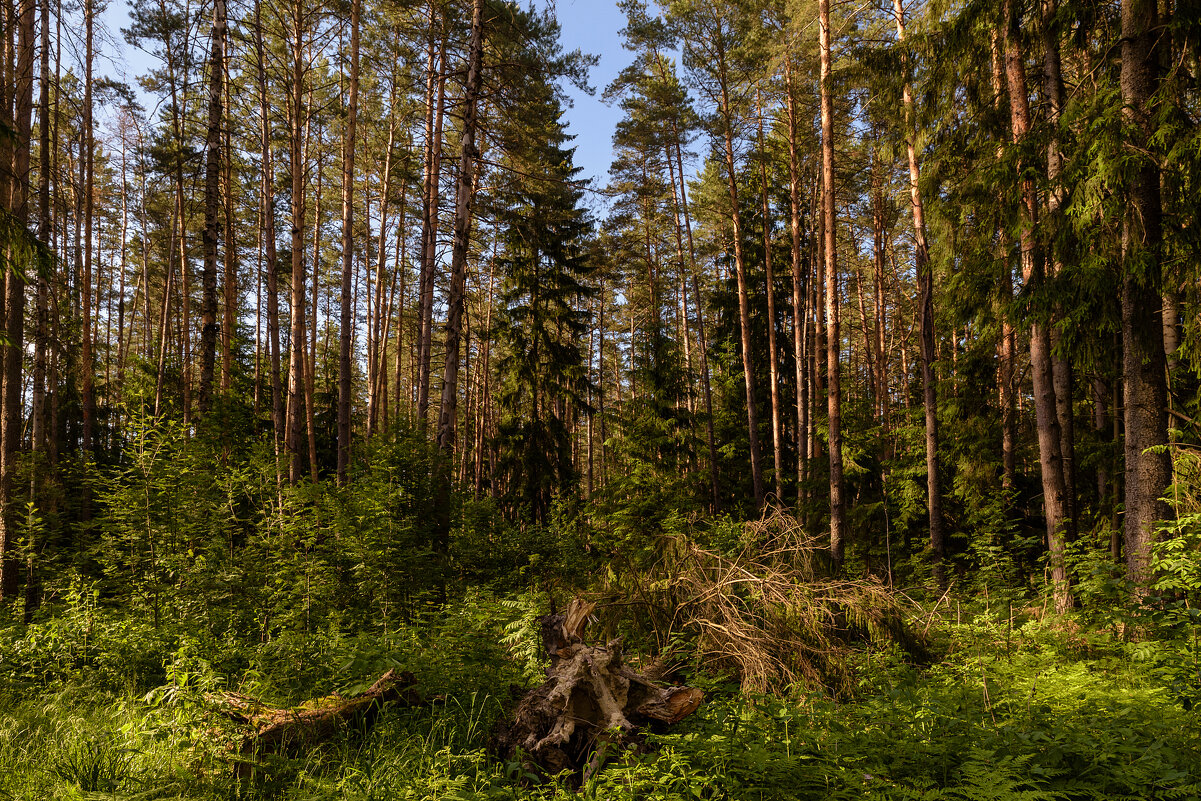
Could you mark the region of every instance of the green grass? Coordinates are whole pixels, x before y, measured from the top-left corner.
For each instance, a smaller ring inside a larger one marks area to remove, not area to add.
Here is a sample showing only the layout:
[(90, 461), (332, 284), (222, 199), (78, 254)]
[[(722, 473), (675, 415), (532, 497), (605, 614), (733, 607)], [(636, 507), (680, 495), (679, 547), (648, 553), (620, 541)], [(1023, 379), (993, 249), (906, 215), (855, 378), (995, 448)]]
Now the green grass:
[[(696, 715), (669, 731), (652, 736), (651, 753), (621, 756), (576, 794), (565, 782), (529, 783), (516, 765), (497, 764), (484, 751), (490, 732), (526, 669), (500, 644), (512, 607), (467, 604), (444, 618), (383, 634), (353, 637), (331, 630), (253, 645), (156, 635), (138, 644), (124, 640), (119, 661), (104, 649), (118, 647), (115, 631), (137, 632), (117, 616), (101, 617), (89, 628), (89, 652), (52, 671), (36, 649), (68, 654), (80, 649), (42, 627), (0, 629), (0, 799), (547, 799), (579, 797), (601, 799), (1201, 799), (1201, 713), (1189, 708), (1198, 677), (1192, 639), (1125, 642), (1104, 630), (1081, 630), (1069, 621), (1016, 625), (981, 612), (944, 626), (938, 640), (944, 657), (928, 668), (909, 667), (888, 651), (864, 654), (856, 700), (840, 703), (800, 691), (787, 698), (742, 695), (731, 683), (696, 674), (709, 696)], [(286, 704), (361, 684), (392, 664), (415, 670), (427, 694), (443, 696), (423, 708), (390, 710), (370, 733), (352, 731), (296, 759), (275, 758), (256, 763), (251, 778), (237, 778), (227, 745), (233, 735), (200, 701), (202, 691), (228, 685)], [(131, 675), (128, 664), (153, 665), (152, 654), (161, 654), (162, 668)]]

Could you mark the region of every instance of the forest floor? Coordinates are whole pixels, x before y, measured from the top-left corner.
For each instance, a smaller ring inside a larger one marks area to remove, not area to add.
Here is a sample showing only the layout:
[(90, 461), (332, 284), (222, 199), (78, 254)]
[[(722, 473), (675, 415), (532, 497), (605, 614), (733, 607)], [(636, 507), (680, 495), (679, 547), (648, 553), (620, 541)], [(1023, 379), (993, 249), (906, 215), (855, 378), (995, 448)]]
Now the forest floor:
[[(835, 701), (813, 690), (755, 696), (695, 666), (683, 668), (684, 678), (707, 693), (698, 713), (653, 738), (650, 754), (619, 757), (577, 792), (564, 778), (534, 782), (517, 764), (498, 763), (485, 750), (495, 722), (513, 703), (516, 688), (537, 682), (531, 627), (521, 622), (518, 602), (471, 598), (420, 621), (354, 637), (333, 628), (254, 643), (168, 631), (85, 603), (35, 625), (0, 624), (0, 799), (544, 799), (580, 797), (602, 799), (1201, 799), (1201, 702), (1197, 628), (1185, 626), (1171, 636), (1118, 636), (1120, 623), (1026, 619), (980, 605), (944, 605), (931, 621), (938, 657), (930, 666), (911, 666), (886, 649), (863, 653), (857, 672), (859, 687), (853, 699)], [(414, 671), (428, 704), (388, 710), (368, 733), (351, 730), (294, 758), (256, 759), (249, 779), (231, 748), (237, 733), (204, 701), (207, 693), (233, 689), (283, 706), (334, 692), (354, 694), (391, 666)]]

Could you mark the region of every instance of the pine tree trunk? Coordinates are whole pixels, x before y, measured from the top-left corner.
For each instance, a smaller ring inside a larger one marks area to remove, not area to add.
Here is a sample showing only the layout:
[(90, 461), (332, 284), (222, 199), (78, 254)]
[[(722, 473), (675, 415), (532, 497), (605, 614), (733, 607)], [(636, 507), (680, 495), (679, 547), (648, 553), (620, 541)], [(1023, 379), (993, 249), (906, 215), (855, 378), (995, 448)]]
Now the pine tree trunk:
[[(404, 335), (406, 330), (405, 315), (407, 296), (407, 276), (403, 257), (399, 260), (401, 272), (399, 286), (399, 302), (397, 312), (397, 348), (394, 367), (395, 393), (395, 401), (397, 416), (401, 413), (404, 362), (402, 358), (407, 351), (409, 380), (406, 393), (407, 399), (406, 416), (411, 420), (414, 400), (415, 376), (414, 372), (415, 362), (414, 350), (411, 339), (406, 347)], [(404, 243), (404, 222), (405, 216), (402, 209), (399, 229), (397, 235), (398, 243), (403, 251)]]
[[(367, 438), (371, 437), (379, 424), (381, 408), (387, 407), (387, 337), (390, 325), (394, 291), (389, 294), (387, 311), (381, 314), (380, 308), (383, 303), (383, 291), (386, 260), (386, 234), (391, 188), (392, 154), (395, 142), (395, 112), (396, 102), (394, 81), (389, 102), (389, 125), (387, 142), (381, 179), (380, 220), (376, 266), (376, 324), (369, 343), (368, 356), (368, 393)], [(395, 271), (402, 268), (398, 261)], [(391, 286), (395, 288), (395, 274)]]
[[(321, 292), (321, 262), (324, 160), (326, 155), (324, 144), (324, 125), (318, 123), (316, 148), (312, 146), (309, 125), (313, 119), (311, 114), (306, 122), (303, 164), (308, 165), (313, 160), (312, 153), (316, 153), (315, 162), (314, 213), (312, 229), (312, 293), (308, 309), (309, 319), (308, 323), (303, 405), (310, 479), (313, 484), (318, 483), (318, 459), (316, 441), (315, 398), (318, 328), (318, 314)], [(309, 108), (314, 106), (314, 90), (310, 87), (308, 97)]]
[[(934, 347), (933, 270), (930, 261), (920, 183), (920, 169), (917, 156), (914, 106), (908, 79), (902, 89), (906, 120), (905, 124), (911, 203), (915, 236), (915, 270), (918, 278), (920, 301), (920, 356), (922, 376), (926, 440), (927, 491), (930, 543), (933, 554), (935, 578), (940, 586), (945, 586), (944, 562), (946, 555), (939, 468), (937, 459), (938, 453), (937, 386), (933, 366), (935, 359)], [(893, 0), (898, 41), (903, 43), (905, 39), (905, 27), (901, 0)]]
[[(1058, 128), (1064, 103), (1064, 89), (1062, 77), (1058, 32), (1054, 24), (1059, 0), (1042, 0), (1042, 32), (1044, 55), (1044, 88), (1048, 106), (1048, 121), (1052, 134), (1047, 147), (1047, 175), (1049, 187), (1047, 194), (1047, 212), (1055, 228), (1060, 224), (1060, 210), (1067, 193), (1062, 182), (1063, 158), (1060, 150)], [(1065, 497), (1064, 536), (1074, 540), (1077, 530), (1077, 497), (1075, 467), (1073, 403), (1074, 385), (1074, 371), (1069, 356), (1061, 351), (1057, 330), (1052, 325), (1052, 369), (1057, 415), (1060, 431)], [(1063, 269), (1052, 238), (1049, 245), (1050, 275), (1058, 277)]]
[[(684, 179), (681, 138), (676, 130), (674, 144), (677, 172), (680, 177), (679, 200), (687, 238), (691, 281), (695, 303), (698, 325), (698, 348), (700, 352), (702, 387), (705, 406), (707, 446), (709, 455), (710, 484), (712, 511), (716, 512), (720, 506), (718, 483), (718, 465), (715, 441), (710, 369), (707, 354), (708, 341), (706, 334), (704, 304), (701, 296), (696, 266), (695, 247), (688, 201)], [(602, 416), (602, 456), (605, 452), (604, 439), (604, 422)], [(603, 359), (603, 330), (601, 340)], [(599, 373), (603, 378), (603, 370)]]
[(210, 410), (216, 355), (217, 325), (217, 264), (220, 223), (219, 218), (219, 202), (224, 90), (224, 55), (226, 31), (226, 0), (214, 0), (210, 60), (208, 122), (206, 146), (204, 231), (203, 244), (200, 375), (198, 389), (198, 408), (202, 415)]
[[(1166, 358), (1164, 348), (1161, 287), (1162, 215), (1159, 166), (1145, 154), (1131, 170), (1129, 182), (1129, 210), (1124, 223), (1121, 291), (1123, 364), (1122, 369), (1125, 431), (1125, 496), (1124, 547), (1128, 579), (1135, 583), (1138, 593), (1146, 592), (1151, 578), (1150, 556), (1156, 522), (1170, 517), (1170, 509), (1160, 500), (1171, 478), (1170, 458), (1163, 447), (1167, 442)], [(1133, 152), (1146, 153), (1153, 134), (1152, 101), (1160, 83), (1156, 45), (1160, 30), (1156, 0), (1121, 0), (1121, 66), (1120, 81), (1125, 121), (1134, 132)]]
[(887, 258), (885, 234), (883, 180), (878, 170), (873, 172), (873, 220), (875, 235), (873, 269), (874, 336), (876, 356), (877, 411), (885, 441), (884, 459), (890, 459), (892, 454), (890, 406), (888, 372), (888, 353), (886, 333), (885, 271)]
[(475, 143), (483, 53), (483, 0), (473, 0), (469, 53), (463, 103), (463, 122), (462, 147), (456, 195), (451, 265), (451, 278), (446, 329), (446, 349), (437, 442), (445, 460), (451, 459), (455, 446), (459, 364), (466, 285), (466, 269), (471, 229), (474, 194), (473, 173), (477, 154)]
[(303, 423), (303, 403), (305, 392), (305, 283), (304, 230), (305, 226), (304, 143), (304, 43), (303, 38), (304, 10), (297, 2), (292, 8), (293, 38), (291, 45), (292, 69), (289, 111), (290, 137), (290, 166), (292, 190), (291, 205), (292, 222), (291, 239), (291, 310), (289, 376), (285, 448), (289, 458), (289, 482), (294, 485), (298, 483), (302, 474), (301, 430)]
[(778, 358), (774, 277), (772, 255), (769, 192), (763, 123), (763, 110), (761, 96), (759, 102), (759, 123), (760, 170), (764, 239), (766, 287), (768, 318), (767, 322), (773, 445), (773, 483), (777, 503), (783, 497), (782, 434), (781, 407), (779, 392)]
[(94, 6), (93, 0), (84, 0), (85, 46), (85, 68), (83, 136), (83, 158), (81, 166), (83, 177), (83, 249), (82, 253), (83, 267), (80, 278), (81, 300), (81, 347), (80, 352), (82, 423), (82, 449), (86, 455), (92, 451), (93, 445), (95, 410), (92, 343), (91, 297), (92, 281), (93, 169), (94, 147), (93, 110)]
[[(1056, 409), (1049, 330), (1044, 320), (1037, 319), (1031, 323), (1030, 354), (1046, 528), (1046, 540), (1050, 556), (1050, 568), (1056, 612), (1066, 612), (1072, 605), (1064, 558), (1065, 491), (1061, 450), (1061, 436)], [(1019, 20), (1012, 8), (1011, 0), (1006, 0), (1005, 14), (1008, 24), (1005, 46), (1005, 61), (1008, 83), (1013, 141), (1020, 144), (1030, 129), (1030, 113), (1024, 63), (1018, 44)], [(1022, 181), (1022, 199), (1021, 260), (1023, 281), (1029, 291), (1037, 293), (1045, 284), (1045, 266), (1035, 236), (1038, 217), (1038, 194), (1033, 181), (1027, 178)]]
[(834, 157), (830, 6), (829, 0), (819, 0), (820, 79), (822, 143), (822, 211), (823, 225), (826, 323), (828, 419), (831, 557), (837, 567), (841, 567), (844, 557), (847, 528), (842, 454), (839, 308), (839, 297), (837, 263)]
[[(232, 143), (231, 126), (226, 124), (224, 135), (224, 151), (227, 155), (224, 166), (224, 218), (225, 226), (224, 271), (222, 283), (223, 293), (223, 315), (221, 329), (222, 370), (221, 375), (221, 391), (227, 395), (232, 391), (233, 371), (233, 337), (238, 316), (238, 302), (237, 249), (234, 225), (235, 208), (234, 203), (233, 174)], [(231, 91), (228, 72), (228, 53), (225, 64), (225, 106), (230, 107)]]
[[(430, 4), (430, 45), (428, 55), (426, 149), (427, 158), (423, 199), (424, 209), (420, 258), (421, 264), (418, 301), (417, 382), (418, 419), (424, 423), (427, 419), (429, 399), (433, 316), (434, 282), (440, 198), (441, 153), (445, 97), (447, 32), (445, 12), (438, 14), (432, 0)], [(439, 28), (437, 67), (435, 72), (435, 25)]]
[[(49, 294), (49, 277), (46, 270), (38, 271), (36, 279), (35, 322), (30, 418), (31, 443), (30, 500), (41, 507), (48, 503), (41, 500), (40, 483), (47, 456), (46, 407)], [(43, 244), (49, 246), (52, 241), (51, 180), (52, 175), (50, 87), (50, 15), (49, 0), (41, 0), (40, 63), (39, 98), (38, 104), (39, 138), (38, 235)], [(30, 532), (25, 581), (25, 615), (27, 624), (38, 603), (38, 584), (35, 569), (35, 556), (38, 546)]]
[(802, 272), (802, 218), (800, 194), (800, 178), (799, 128), (794, 91), (792, 54), (785, 53), (785, 94), (789, 157), (789, 220), (792, 285), (793, 344), (795, 368), (796, 405), (796, 448), (797, 452), (796, 489), (796, 501), (798, 510), (803, 500), (806, 463), (808, 459), (806, 369), (807, 307), (803, 299), (805, 281)]
[[(4, 323), (7, 340), (3, 348), (3, 415), (0, 421), (2, 448), (0, 452), (0, 604), (16, 597), (19, 581), (19, 566), (13, 554), (18, 510), (13, 498), (15, 469), (22, 431), (22, 377), (25, 310), (25, 277), (11, 267), (5, 271)], [(11, 63), (11, 83), (5, 88), (13, 92), (12, 97), (3, 97), (3, 119), (10, 127), (11, 140), (1, 152), (8, 161), (3, 166), (11, 168), (10, 183), (1, 200), (16, 224), (27, 229), (29, 217), (31, 135), (33, 99), (33, 66), (35, 50), (35, 0), (20, 0), (19, 6), (10, 5), (6, 10), (16, 29), (16, 46)], [(14, 244), (6, 244), (11, 257)]]
[[(352, 273), (354, 258), (354, 171), (359, 81), (359, 45), (361, 0), (351, 0), (350, 19), (350, 68), (342, 177), (342, 263), (340, 309), (339, 366), (339, 387), (337, 421), (337, 481), (340, 486), (346, 485), (349, 462), (351, 423), (352, 321)], [(377, 283), (382, 284), (377, 275)]]
[(762, 472), (755, 391), (749, 293), (742, 239), (742, 229), (733, 142), (734, 128), (733, 112), (726, 83), (729, 74), (725, 60), (724, 43), (718, 40), (718, 54), (721, 85), (720, 112), (724, 119), (725, 158), (731, 207), (732, 239), (737, 282), (742, 359), (747, 408), (748, 429), (753, 491), (756, 514), (762, 509), (765, 498)]
[[(271, 138), (261, 10), (261, 2), (255, 2), (255, 39), (261, 127), (260, 132), (262, 175), (260, 188), (262, 209), (262, 235), (264, 243), (264, 265), (267, 293), (267, 334), (268, 344), (274, 452), (278, 462), (285, 436), (284, 403), (281, 375), (280, 319), (275, 217), (275, 178)], [(277, 484), (280, 478), (280, 470), (277, 464)]]
[[(1001, 329), (998, 347), (999, 364), (998, 373), (998, 399), (1001, 416), (1002, 442), (1002, 488), (1012, 493), (1016, 483), (1016, 414), (1014, 396), (1016, 350), (1015, 333), (1007, 305), (1013, 297), (1013, 280), (1009, 257), (1009, 240), (1003, 229), (998, 232), (999, 243), (997, 248), (1000, 280), (998, 288), (1001, 302), (998, 311), (1001, 323)], [(993, 87), (996, 107), (999, 113), (1006, 99), (1005, 79), (1002, 52), (1002, 29), (993, 30), (992, 57)], [(998, 144), (997, 151), (998, 161), (1004, 156), (1004, 147)], [(998, 202), (1003, 204), (1003, 198), (999, 197)]]

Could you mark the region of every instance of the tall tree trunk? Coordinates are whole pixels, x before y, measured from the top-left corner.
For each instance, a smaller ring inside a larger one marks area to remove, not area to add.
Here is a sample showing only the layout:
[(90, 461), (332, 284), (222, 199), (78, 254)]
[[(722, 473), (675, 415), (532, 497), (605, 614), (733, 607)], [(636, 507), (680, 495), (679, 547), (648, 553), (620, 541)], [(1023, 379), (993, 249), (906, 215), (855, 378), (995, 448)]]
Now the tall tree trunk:
[[(32, 457), (30, 477), (30, 500), (42, 507), (40, 483), (47, 455), (46, 408), (49, 289), (49, 270), (38, 270), (36, 280), (34, 351), (31, 396), (30, 438)], [(50, 0), (41, 0), (40, 67), (38, 112), (39, 134), (38, 235), (44, 246), (52, 243), (51, 178), (52, 174), (50, 84)], [(25, 614), (27, 623), (38, 602), (38, 590), (35, 569), (36, 544), (30, 531), (26, 564), (25, 589)]]
[[(309, 318), (308, 322), (303, 405), (310, 479), (314, 485), (318, 482), (319, 470), (316, 440), (315, 394), (318, 330), (318, 313), (321, 295), (321, 253), (323, 222), (323, 181), (326, 152), (324, 145), (325, 126), (319, 122), (316, 135), (317, 143), (313, 147), (310, 127), (315, 115), (308, 115), (305, 128), (303, 165), (313, 163), (315, 175), (314, 198), (314, 212), (312, 230), (312, 262), (311, 301), (308, 307)], [(314, 107), (314, 89), (310, 86), (308, 94), (309, 109)], [(330, 316), (327, 304), (326, 319)]]
[[(1093, 429), (1097, 442), (1109, 444), (1111, 437), (1112, 427), (1109, 417), (1109, 401), (1111, 392), (1105, 379), (1098, 375), (1093, 378), (1091, 383), (1093, 410)], [(1111, 485), (1111, 465), (1108, 459), (1099, 459), (1096, 468), (1096, 523), (1107, 521), (1111, 513), (1114, 498)], [(1118, 554), (1114, 553), (1115, 561)]]
[[(392, 317), (391, 312), (395, 291), (388, 294), (387, 311), (381, 314), (380, 310), (384, 301), (383, 292), (386, 261), (387, 223), (391, 190), (391, 177), (395, 136), (396, 81), (393, 81), (390, 92), (388, 134), (381, 179), (379, 232), (376, 265), (376, 323), (369, 342), (368, 355), (368, 394), (367, 437), (371, 437), (378, 425), (382, 409), (387, 409), (387, 337)], [(391, 284), (394, 291), (396, 271), (402, 269), (398, 259)], [(403, 183), (401, 213), (403, 217)]]
[[(1150, 556), (1156, 522), (1170, 517), (1170, 510), (1160, 499), (1169, 484), (1171, 473), (1170, 458), (1163, 446), (1167, 444), (1167, 400), (1162, 309), (1162, 215), (1159, 166), (1150, 155), (1139, 155), (1139, 161), (1129, 169), (1129, 209), (1124, 223), (1121, 286), (1125, 444), (1125, 499), (1124, 544), (1128, 579), (1134, 582), (1139, 592), (1146, 592), (1151, 579)], [(1152, 101), (1160, 83), (1157, 43), (1160, 33), (1157, 0), (1121, 0), (1121, 87), (1124, 118), (1132, 135), (1131, 152), (1147, 154), (1154, 133)]]
[(725, 58), (724, 42), (718, 38), (718, 55), (721, 86), (720, 111), (723, 118), (725, 157), (731, 207), (732, 239), (737, 282), (742, 359), (747, 408), (748, 429), (753, 491), (756, 513), (762, 509), (765, 498), (761, 462), (754, 374), (748, 281), (742, 239), (742, 228), (733, 141), (734, 131), (733, 111), (727, 84), (729, 73)]
[[(25, 278), (11, 264), (5, 272), (5, 328), (7, 341), (3, 348), (3, 414), (0, 420), (2, 447), (0, 454), (0, 604), (16, 596), (19, 581), (18, 564), (13, 555), (16, 526), (19, 510), (13, 498), (16, 461), (22, 430), (22, 380), (25, 290)], [(11, 122), (11, 143), (2, 150), (6, 163), (0, 163), (0, 170), (11, 171), (7, 196), (0, 199), (16, 224), (27, 230), (29, 215), (31, 136), (33, 97), (33, 65), (35, 50), (35, 0), (20, 0), (19, 6), (8, 5), (9, 22), (16, 26), (16, 48), (12, 55), (11, 98), (5, 95), (2, 112), (5, 123)], [(16, 243), (6, 243), (11, 258)]]
[(220, 175), (222, 160), (221, 154), (224, 94), (224, 58), (226, 31), (226, 0), (214, 0), (210, 55), (208, 126), (206, 145), (205, 200), (203, 244), (200, 374), (198, 388), (198, 408), (202, 415), (207, 413), (211, 406), (217, 339), (217, 265), (220, 224), (219, 215)]
[(883, 179), (878, 170), (873, 172), (873, 220), (875, 235), (873, 266), (874, 337), (876, 354), (876, 376), (878, 412), (885, 444), (884, 458), (889, 459), (892, 454), (888, 370), (888, 349), (886, 338), (885, 268), (887, 258), (885, 232)]
[(767, 323), (773, 446), (773, 484), (777, 503), (782, 498), (783, 492), (782, 438), (781, 403), (779, 394), (778, 353), (776, 331), (776, 314), (774, 276), (772, 255), (769, 192), (767, 176), (767, 159), (763, 126), (763, 109), (761, 95), (758, 99), (759, 110), (758, 129), (760, 153), (760, 171), (762, 203), (764, 256), (768, 318)]
[[(1050, 556), (1050, 568), (1056, 611), (1062, 613), (1072, 606), (1064, 558), (1065, 491), (1061, 450), (1061, 439), (1054, 393), (1050, 338), (1046, 321), (1036, 318), (1031, 324), (1030, 354), (1046, 527), (1046, 539)], [(1019, 20), (1010, 0), (1006, 0), (1004, 15), (1007, 22), (1005, 61), (1009, 92), (1012, 131), (1015, 144), (1021, 143), (1030, 129), (1030, 114), (1024, 62), (1019, 47)], [(1035, 236), (1039, 205), (1037, 189), (1029, 177), (1022, 179), (1022, 201), (1021, 258), (1023, 282), (1029, 292), (1040, 292), (1045, 282), (1045, 266)]]
[[(905, 112), (905, 130), (908, 159), (911, 203), (915, 237), (915, 270), (918, 278), (920, 299), (920, 356), (922, 375), (926, 438), (927, 487), (930, 543), (933, 554), (935, 577), (940, 586), (945, 586), (944, 564), (946, 553), (941, 498), (940, 473), (937, 460), (938, 452), (937, 387), (933, 366), (935, 359), (934, 346), (933, 269), (930, 261), (920, 183), (920, 169), (916, 148), (916, 135), (914, 105), (909, 83), (907, 78), (903, 85), (903, 100)], [(905, 39), (905, 27), (901, 0), (894, 0), (894, 11), (898, 41), (903, 44)]]
[(350, 21), (350, 68), (342, 177), (342, 263), (340, 309), (339, 389), (337, 419), (337, 481), (340, 486), (346, 485), (349, 460), (351, 429), (352, 313), (352, 273), (354, 257), (354, 198), (353, 191), (359, 80), (359, 45), (361, 0), (351, 0)]
[(466, 285), (466, 270), (471, 228), (475, 184), (473, 180), (475, 161), (478, 157), (475, 144), (483, 53), (483, 0), (473, 0), (468, 60), (463, 102), (463, 127), (460, 164), (456, 195), (450, 285), (443, 380), (437, 439), (438, 447), (447, 463), (452, 459), (455, 446), (459, 364)]
[(285, 433), (283, 388), (281, 384), (281, 362), (280, 319), (275, 218), (275, 176), (271, 143), (270, 106), (268, 98), (261, 10), (262, 2), (255, 2), (255, 40), (259, 99), (262, 172), (260, 191), (262, 208), (262, 235), (264, 243), (264, 265), (267, 293), (267, 330), (274, 450), (277, 462), (277, 485), (280, 481), (282, 472), (278, 464)]
[(790, 52), (785, 52), (785, 95), (789, 156), (789, 211), (792, 282), (793, 344), (795, 368), (796, 400), (796, 447), (797, 451), (796, 500), (798, 510), (803, 500), (805, 476), (808, 457), (806, 375), (807, 305), (804, 301), (805, 284), (802, 257), (802, 217), (800, 191), (799, 123), (796, 105), (792, 57)]
[(842, 566), (847, 529), (842, 456), (839, 303), (837, 264), (834, 156), (830, 7), (830, 0), (819, 0), (820, 77), (822, 144), (822, 202), (827, 340), (827, 379), (831, 556), (836, 566)]
[(94, 137), (93, 120), (93, 72), (94, 0), (84, 0), (85, 34), (85, 70), (83, 136), (83, 206), (82, 210), (83, 228), (82, 273), (80, 277), (81, 301), (81, 345), (80, 354), (82, 421), (82, 449), (85, 454), (91, 453), (93, 447), (95, 408), (92, 338), (92, 254)]
[[(717, 452), (715, 442), (710, 369), (707, 354), (708, 339), (706, 334), (704, 302), (701, 297), (696, 265), (695, 247), (685, 183), (680, 132), (675, 131), (674, 144), (677, 172), (680, 177), (679, 202), (683, 218), (688, 247), (690, 275), (698, 323), (698, 348), (700, 352), (702, 388), (705, 406), (707, 447), (709, 455), (710, 486), (712, 510), (716, 512), (719, 507), (718, 472)], [(604, 473), (604, 420), (602, 415), (601, 429), (602, 437), (602, 478)], [(601, 358), (603, 362), (603, 329), (601, 335)], [(603, 369), (599, 373), (603, 378)]]
[[(405, 246), (404, 225), (406, 217), (403, 203), (397, 233), (397, 250), (400, 255), (397, 262), (400, 273), (399, 288), (399, 300), (396, 317), (397, 335), (397, 346), (394, 366), (395, 398), (396, 413), (399, 419), (402, 406), (402, 388), (407, 390), (407, 403), (406, 416), (412, 418), (413, 393), (414, 385), (412, 341), (405, 345), (407, 282), (407, 267), (404, 255)], [(409, 370), (410, 382), (406, 388), (403, 382), (404, 355), (407, 351), (409, 355)]]
[[(1016, 483), (1016, 430), (1015, 387), (1016, 337), (1008, 306), (1013, 297), (1013, 282), (1009, 251), (1010, 244), (1006, 233), (1002, 228), (999, 232), (999, 243), (997, 248), (1000, 277), (998, 291), (999, 295), (998, 314), (1001, 324), (999, 345), (998, 398), (1001, 415), (1002, 441), (1002, 488), (1011, 493)], [(993, 31), (992, 56), (994, 100), (997, 110), (1001, 111), (1006, 99), (1005, 77), (1002, 50), (1003, 29), (999, 28)], [(1003, 158), (1005, 146), (997, 144), (997, 159)], [(998, 201), (1003, 204), (1003, 196), (999, 194)]]
[[(233, 338), (238, 312), (237, 246), (234, 225), (234, 203), (232, 144), (231, 125), (226, 125), (224, 133), (224, 221), (224, 270), (222, 282), (223, 298), (221, 333), (222, 366), (221, 379), (221, 391), (228, 395), (232, 389), (233, 374)], [(228, 71), (229, 56), (227, 52), (224, 66), (225, 102), (227, 109), (231, 104), (231, 90)]]
[(305, 270), (306, 262), (304, 254), (305, 202), (304, 93), (304, 9), (298, 1), (292, 8), (293, 38), (291, 45), (292, 69), (289, 110), (290, 138), (290, 167), (292, 188), (291, 207), (292, 220), (291, 241), (292, 274), (290, 299), (291, 307), (290, 358), (288, 382), (288, 401), (285, 448), (289, 456), (289, 482), (294, 485), (299, 482), (303, 471), (301, 442), (305, 388)]
[[(1044, 90), (1048, 105), (1048, 118), (1051, 134), (1047, 147), (1047, 174), (1049, 189), (1047, 193), (1047, 212), (1054, 228), (1060, 224), (1060, 211), (1067, 194), (1062, 182), (1063, 159), (1060, 149), (1058, 129), (1065, 100), (1061, 66), (1058, 29), (1055, 22), (1059, 0), (1042, 0), (1042, 33), (1044, 57)], [(1068, 355), (1062, 352), (1057, 331), (1052, 325), (1052, 371), (1057, 415), (1060, 431), (1064, 486), (1064, 536), (1073, 540), (1077, 530), (1077, 495), (1075, 473), (1073, 400), (1074, 386), (1073, 366)], [(1063, 268), (1052, 237), (1049, 247), (1050, 274), (1058, 278)]]
[[(447, 35), (446, 13), (435, 9), (436, 0), (430, 0), (430, 47), (428, 55), (426, 144), (427, 164), (423, 201), (424, 205), (419, 296), (419, 313), (417, 399), (419, 421), (426, 422), (428, 410), (433, 316), (434, 284), (440, 198), (441, 153), (445, 96)], [(437, 70), (434, 69), (435, 35), (438, 43)]]

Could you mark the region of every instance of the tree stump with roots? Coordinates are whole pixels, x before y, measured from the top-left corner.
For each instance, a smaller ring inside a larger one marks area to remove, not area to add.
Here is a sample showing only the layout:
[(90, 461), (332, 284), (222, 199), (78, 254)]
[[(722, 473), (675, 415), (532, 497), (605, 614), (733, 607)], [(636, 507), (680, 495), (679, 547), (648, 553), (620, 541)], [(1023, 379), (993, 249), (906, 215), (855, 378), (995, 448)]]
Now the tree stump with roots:
[(704, 694), (696, 688), (661, 685), (624, 663), (620, 638), (601, 646), (584, 643), (582, 634), (595, 605), (576, 598), (564, 614), (553, 614), (542, 617), (542, 636), (550, 662), (545, 683), (527, 693), (515, 708), (511, 721), (500, 724), (492, 742), (492, 751), (504, 761), (520, 761), (526, 771), (547, 777), (569, 770), (581, 783), (597, 773), (610, 756), (630, 748), (643, 749), (644, 735), (654, 724), (673, 725), (696, 711)]

